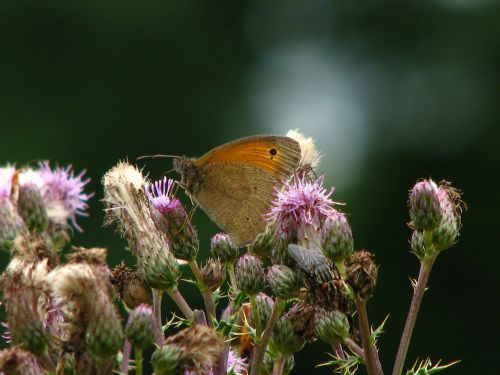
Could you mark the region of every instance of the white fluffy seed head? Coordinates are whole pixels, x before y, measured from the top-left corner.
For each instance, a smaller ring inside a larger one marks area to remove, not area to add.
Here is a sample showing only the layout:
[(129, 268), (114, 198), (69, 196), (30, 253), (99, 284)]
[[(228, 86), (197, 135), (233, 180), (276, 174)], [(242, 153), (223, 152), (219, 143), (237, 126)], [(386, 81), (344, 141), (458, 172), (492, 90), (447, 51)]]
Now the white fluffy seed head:
[(301, 159), (299, 165), (301, 167), (305, 167), (316, 168), (319, 164), (322, 156), (321, 155), (316, 148), (314, 139), (311, 137), (306, 137), (296, 129), (292, 129), (287, 132), (286, 136), (295, 140), (299, 143), (301, 150)]

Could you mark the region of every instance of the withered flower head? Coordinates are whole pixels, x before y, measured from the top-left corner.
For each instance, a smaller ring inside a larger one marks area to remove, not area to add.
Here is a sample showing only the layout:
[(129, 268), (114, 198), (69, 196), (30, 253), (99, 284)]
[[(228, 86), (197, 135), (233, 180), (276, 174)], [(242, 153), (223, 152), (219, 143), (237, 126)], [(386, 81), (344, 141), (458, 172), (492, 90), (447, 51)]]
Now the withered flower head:
[(69, 264), (78, 263), (85, 263), (90, 265), (99, 266), (106, 266), (107, 250), (106, 248), (88, 248), (73, 246), (72, 248), (73, 252), (67, 255), (68, 261)]
[(226, 272), (224, 266), (220, 260), (216, 259), (210, 258), (205, 265), (201, 269), (202, 276), (205, 283), (210, 290), (215, 291), (223, 282), (226, 276)]
[(365, 300), (369, 299), (373, 295), (373, 290), (376, 284), (378, 268), (374, 262), (374, 258), (372, 254), (364, 250), (353, 253), (346, 261), (347, 283), (352, 287), (358, 298)]
[(151, 289), (138, 274), (126, 266), (124, 261), (113, 269), (110, 278), (111, 283), (116, 287), (121, 299), (129, 309), (133, 309), (143, 303), (147, 305), (152, 305), (152, 294)]
[(129, 246), (133, 253), (138, 259), (138, 271), (147, 283), (152, 287), (159, 289), (176, 289), (179, 276), (177, 261), (172, 254), (165, 239), (158, 230), (151, 216), (149, 204), (143, 189), (147, 182), (140, 171), (135, 167), (125, 162), (121, 162), (106, 173), (103, 180), (107, 217), (107, 224), (117, 222), (118, 229), (124, 237), (128, 240)]
[(31, 352), (16, 346), (7, 348), (0, 351), (0, 373), (4, 374), (23, 375), (42, 375), (46, 373), (40, 366)]

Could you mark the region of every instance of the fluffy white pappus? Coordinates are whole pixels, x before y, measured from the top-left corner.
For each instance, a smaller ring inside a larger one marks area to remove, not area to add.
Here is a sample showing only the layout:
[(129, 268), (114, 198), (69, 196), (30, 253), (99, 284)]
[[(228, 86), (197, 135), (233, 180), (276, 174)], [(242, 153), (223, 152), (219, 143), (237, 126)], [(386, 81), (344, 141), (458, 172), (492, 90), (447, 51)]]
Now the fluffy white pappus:
[(322, 156), (316, 148), (314, 139), (311, 137), (306, 137), (296, 129), (292, 129), (287, 132), (286, 136), (295, 140), (299, 143), (301, 150), (301, 159), (299, 165), (302, 167), (307, 167), (316, 168), (319, 164), (321, 160)]
[(112, 168), (104, 175), (103, 180), (103, 186), (113, 186), (125, 184), (131, 184), (137, 189), (141, 189), (146, 182), (141, 171), (137, 167), (132, 165), (127, 162), (120, 162)]
[(19, 186), (28, 186), (30, 185), (38, 187), (40, 190), (44, 185), (44, 183), (41, 172), (39, 170), (35, 170), (31, 168), (23, 168), (19, 173), (18, 178), (18, 182)]
[(95, 287), (96, 280), (96, 276), (90, 266), (82, 263), (70, 264), (55, 269), (48, 274), (45, 279), (48, 286), (56, 298), (66, 299), (74, 295), (85, 295), (91, 293), (98, 293)]

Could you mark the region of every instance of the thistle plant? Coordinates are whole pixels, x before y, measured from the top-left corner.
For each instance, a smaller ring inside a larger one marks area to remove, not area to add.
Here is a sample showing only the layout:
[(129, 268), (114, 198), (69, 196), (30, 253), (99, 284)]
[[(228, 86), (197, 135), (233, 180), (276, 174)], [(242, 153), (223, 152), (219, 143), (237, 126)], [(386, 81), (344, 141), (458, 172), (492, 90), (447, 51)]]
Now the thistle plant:
[[(293, 130), (287, 135), (299, 141), (301, 149), (300, 165), (293, 176), (275, 189), (274, 198), (263, 217), (267, 222), (266, 229), (244, 248), (237, 247), (226, 233), (217, 233), (208, 241), (200, 240), (187, 209), (176, 194), (177, 181), (167, 178), (151, 182), (139, 168), (129, 162), (119, 162), (102, 178), (105, 225), (112, 225), (124, 239), (124, 251), (131, 251), (136, 265), (121, 263), (111, 269), (107, 265), (107, 248), (70, 246), (74, 230), (83, 231), (77, 218), (85, 216), (92, 194), (84, 191), (89, 180), (69, 167), (53, 167), (47, 162), (40, 162), (36, 168), (7, 165), (0, 169), (0, 249), (10, 254), (10, 262), (1, 275), (2, 305), (7, 314), (5, 336), (10, 346), (0, 352), (0, 372), (18, 374), (109, 374), (115, 372), (141, 374), (151, 367), (155, 374), (189, 375), (292, 374), (296, 355), (305, 346), (321, 341), (331, 348), (331, 359), (323, 362), (337, 373), (351, 374), (364, 365), (370, 375), (381, 375), (385, 371), (379, 359), (379, 338), (385, 326), (385, 321), (372, 331), (368, 313), (368, 302), (377, 296), (378, 265), (373, 252), (356, 248), (348, 216), (332, 198), (335, 190), (324, 186), (324, 177), (315, 173), (320, 158), (312, 140)], [(447, 182), (436, 183), (429, 179), (417, 181), (409, 195), (410, 246), (420, 263), (420, 271), (392, 373), (401, 375), (420, 306), (432, 267), (439, 254), (458, 240), (463, 206), (459, 192)], [(451, 366), (423, 360), (407, 368), (407, 374), (433, 373)], [(203, 300), (203, 307), (184, 296), (187, 284), (197, 287)], [(168, 298), (168, 310), (161, 304), (164, 297)], [(202, 249), (205, 243), (210, 243), (210, 249)]]

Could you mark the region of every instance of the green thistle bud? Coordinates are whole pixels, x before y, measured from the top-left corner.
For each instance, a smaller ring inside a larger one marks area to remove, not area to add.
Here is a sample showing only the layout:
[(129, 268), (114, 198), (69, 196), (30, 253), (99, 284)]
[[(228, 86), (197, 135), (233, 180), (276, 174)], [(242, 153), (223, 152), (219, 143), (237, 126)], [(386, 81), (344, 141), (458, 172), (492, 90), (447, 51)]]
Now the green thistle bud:
[(411, 247), (413, 252), (419, 259), (423, 259), (426, 254), (426, 247), (424, 234), (423, 232), (418, 230), (414, 230), (412, 235), (411, 242)]
[(330, 344), (338, 344), (344, 342), (347, 337), (348, 338), (350, 326), (346, 315), (339, 310), (329, 311), (320, 308), (316, 313), (315, 318), (315, 334), (323, 341)]
[(146, 304), (141, 304), (130, 313), (125, 330), (125, 334), (127, 338), (134, 346), (141, 349), (145, 349), (152, 345), (154, 338), (154, 333), (153, 324), (154, 314), (152, 308)]
[[(274, 359), (269, 353), (270, 352), (266, 352), (264, 357), (262, 367), (261, 365), (260, 375), (272, 375), (273, 373)], [(290, 374), (293, 369), (295, 363), (294, 362), (294, 357), (295, 356), (291, 355), (286, 357), (284, 366), (282, 374), (286, 375)]]
[(453, 245), (458, 237), (461, 224), (461, 216), (462, 210), (465, 205), (461, 199), (460, 192), (452, 187), (447, 181), (441, 181), (438, 190), (439, 203), (442, 214), (442, 219), (438, 226), (433, 229), (432, 234), (432, 240), (434, 245), (438, 251), (446, 249)]
[(181, 350), (178, 346), (174, 345), (167, 345), (169, 344), (163, 346), (156, 349), (151, 358), (152, 364), (154, 371), (155, 375), (173, 375), (178, 373), (177, 371), (181, 354)]
[(265, 284), (265, 278), (262, 261), (256, 256), (247, 253), (238, 259), (236, 267), (236, 282), (239, 289), (248, 294), (256, 294), (264, 288)]
[(293, 268), (296, 264), (294, 260), (290, 255), (288, 251), (288, 247), (292, 242), (292, 238), (285, 233), (282, 233), (278, 239), (276, 239), (275, 245), (272, 251), (271, 256), (271, 264), (283, 264)]
[(219, 259), (214, 259), (210, 258), (205, 265), (201, 270), (202, 276), (204, 281), (206, 285), (211, 291), (215, 291), (222, 283), (224, 280), (226, 275), (225, 270), (223, 265)]
[[(261, 292), (256, 295), (256, 305), (258, 310), (260, 321), (260, 327), (265, 327), (271, 316), (274, 305), (273, 299), (264, 293)], [(257, 315), (255, 310), (251, 310), (250, 317), (251, 321), (255, 324), (257, 323)]]
[(26, 225), (20, 217), (12, 204), (9, 199), (0, 196), (0, 250), (9, 252), (13, 248), (14, 241), (18, 234), (20, 234), (26, 231)]
[(213, 257), (218, 258), (225, 264), (230, 263), (237, 259), (240, 254), (238, 247), (233, 244), (230, 238), (227, 234), (223, 233), (219, 233), (212, 237), (211, 242), (211, 250)]
[(134, 272), (122, 262), (112, 270), (112, 273), (110, 277), (110, 281), (117, 290), (121, 299), (129, 309), (133, 309), (141, 304), (152, 305), (152, 294), (151, 289), (139, 276), (137, 272)]
[(175, 290), (177, 287), (180, 274), (177, 261), (174, 257), (171, 252), (164, 250), (166, 251), (151, 252), (150, 257), (146, 258), (139, 257), (138, 262), (138, 271), (139, 273), (150, 287), (161, 290)]
[(268, 270), (267, 279), (273, 291), (276, 296), (284, 299), (288, 299), (297, 297), (299, 295), (300, 291), (301, 280), (300, 273), (295, 271), (284, 265), (272, 265)]
[(442, 217), (438, 194), (438, 186), (430, 179), (428, 180), (423, 180), (416, 183), (410, 193), (409, 202), (411, 222), (411, 226), (417, 229), (423, 230), (426, 229), (432, 229), (438, 226)]
[(369, 299), (372, 295), (376, 283), (377, 275), (377, 267), (374, 262), (373, 255), (366, 251), (362, 250), (354, 253), (346, 260), (347, 283), (352, 287), (358, 298), (365, 300)]
[(275, 225), (267, 225), (265, 231), (259, 234), (256, 238), (254, 242), (251, 246), (249, 250), (253, 253), (257, 254), (260, 258), (265, 258), (270, 256), (276, 244), (276, 230)]
[(19, 194), (17, 204), (17, 211), (30, 231), (36, 231), (40, 233), (46, 229), (49, 222), (44, 202), (39, 190), (35, 185), (27, 184), (19, 188)]
[(272, 342), (277, 351), (283, 354), (288, 355), (292, 355), (301, 350), (305, 343), (305, 339), (296, 332), (296, 328), (292, 319), (286, 315), (283, 315), (278, 321), (273, 331), (272, 338)]
[(344, 214), (334, 210), (325, 220), (322, 231), (322, 251), (327, 258), (334, 263), (343, 262), (353, 251), (353, 239), (351, 229)]
[(116, 354), (122, 345), (123, 339), (123, 332), (119, 316), (107, 293), (100, 291), (93, 293), (93, 299), (90, 312), (89, 323), (86, 330), (85, 342), (87, 347), (94, 356), (98, 358), (105, 358)]

